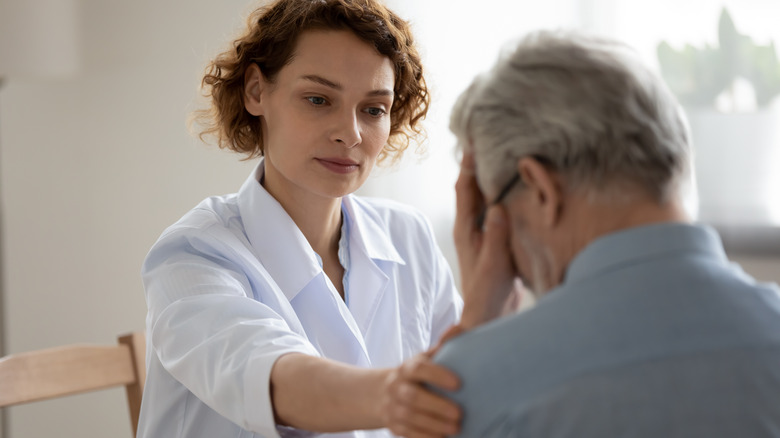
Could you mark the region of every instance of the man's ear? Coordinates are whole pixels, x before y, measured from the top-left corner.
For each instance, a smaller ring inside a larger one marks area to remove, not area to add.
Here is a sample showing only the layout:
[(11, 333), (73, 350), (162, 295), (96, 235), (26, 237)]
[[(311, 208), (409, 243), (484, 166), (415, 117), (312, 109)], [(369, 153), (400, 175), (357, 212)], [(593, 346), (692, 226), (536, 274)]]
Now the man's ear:
[(244, 104), (246, 111), (255, 116), (259, 116), (263, 114), (263, 110), (261, 100), (262, 91), (265, 85), (265, 79), (259, 67), (253, 63), (246, 70), (244, 78)]
[(559, 174), (543, 165), (538, 161), (531, 157), (526, 157), (518, 160), (517, 169), (519, 174), (523, 182), (527, 187), (525, 190), (530, 194), (528, 199), (540, 214), (539, 218), (544, 225), (551, 227), (556, 226), (561, 219), (564, 193)]

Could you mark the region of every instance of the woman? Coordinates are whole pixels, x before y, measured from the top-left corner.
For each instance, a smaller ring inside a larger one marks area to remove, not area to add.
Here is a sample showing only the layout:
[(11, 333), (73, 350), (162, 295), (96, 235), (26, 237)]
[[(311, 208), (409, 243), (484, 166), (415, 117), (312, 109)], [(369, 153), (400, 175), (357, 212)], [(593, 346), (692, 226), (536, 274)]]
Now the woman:
[(139, 429), (140, 437), (197, 437), (300, 436), (303, 431), (340, 432), (343, 437), (438, 436), (455, 433), (460, 413), (454, 404), (424, 389), (424, 383), (453, 389), (458, 383), (454, 375), (428, 361), (428, 352), (460, 315), (462, 303), (427, 221), (415, 210), (387, 201), (352, 197), (378, 161), (399, 159), (427, 110), (429, 100), (418, 55), (407, 24), (375, 0), (279, 0), (252, 13), (246, 33), (210, 64), (203, 82), (213, 108), (200, 115), (210, 122), (204, 134), (215, 134), (220, 146), (261, 159), (256, 169), (236, 194), (206, 199), (161, 235), (142, 266), (147, 302), (148, 371)]

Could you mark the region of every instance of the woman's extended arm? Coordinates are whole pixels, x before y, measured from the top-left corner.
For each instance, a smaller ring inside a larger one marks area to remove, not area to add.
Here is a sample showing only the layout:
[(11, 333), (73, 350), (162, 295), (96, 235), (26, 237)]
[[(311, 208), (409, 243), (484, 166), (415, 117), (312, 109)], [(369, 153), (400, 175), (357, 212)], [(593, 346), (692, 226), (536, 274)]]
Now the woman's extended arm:
[(396, 435), (410, 437), (440, 437), (456, 433), (460, 422), (460, 410), (456, 404), (425, 389), (422, 384), (429, 384), (450, 390), (458, 389), (458, 379), (452, 372), (431, 362), (429, 353), (423, 353), (405, 362), (397, 368), (381, 369), (364, 369), (304, 354), (292, 353), (280, 357), (273, 366), (271, 373), (271, 394), (277, 423), (301, 429), (328, 432), (362, 429), (388, 428)]

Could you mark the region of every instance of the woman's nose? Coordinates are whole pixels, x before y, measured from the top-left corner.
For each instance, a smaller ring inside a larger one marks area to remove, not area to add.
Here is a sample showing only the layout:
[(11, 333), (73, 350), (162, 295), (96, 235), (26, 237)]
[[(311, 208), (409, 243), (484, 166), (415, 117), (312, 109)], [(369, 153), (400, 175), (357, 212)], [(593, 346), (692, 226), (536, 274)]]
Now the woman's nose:
[(331, 135), (332, 140), (342, 144), (348, 148), (354, 147), (360, 144), (362, 140), (357, 116), (352, 110), (349, 113), (345, 112), (339, 115), (334, 129)]

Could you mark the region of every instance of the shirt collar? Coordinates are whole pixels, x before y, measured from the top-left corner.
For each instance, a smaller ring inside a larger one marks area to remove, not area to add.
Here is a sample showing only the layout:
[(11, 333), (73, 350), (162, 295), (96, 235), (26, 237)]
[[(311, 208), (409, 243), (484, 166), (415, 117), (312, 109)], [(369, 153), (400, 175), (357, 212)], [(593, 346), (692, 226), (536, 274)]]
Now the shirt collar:
[[(278, 201), (266, 191), (259, 182), (265, 173), (262, 157), (257, 166), (244, 183), (238, 194), (238, 205), (244, 228), (257, 257), (289, 300), (293, 299), (314, 277), (322, 273), (322, 268), (317, 256), (302, 233)], [(349, 222), (350, 253), (358, 250), (373, 260), (385, 260), (401, 264), (405, 264), (389, 238), (387, 230), (381, 226), (381, 220), (374, 211), (359, 207), (360, 201), (349, 194), (343, 198), (342, 211), (348, 217), (344, 220)], [(360, 214), (356, 214), (356, 209), (360, 209)]]
[(659, 223), (632, 228), (608, 234), (592, 242), (573, 259), (569, 266), (563, 284), (574, 283), (616, 268), (652, 259), (660, 258), (682, 253), (697, 253), (724, 262), (728, 261), (718, 234), (711, 227), (682, 223)]

